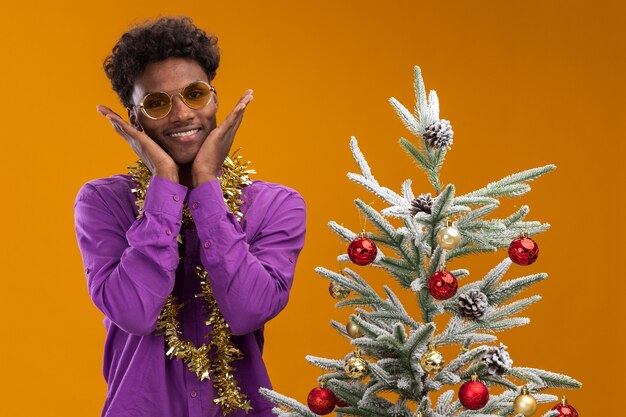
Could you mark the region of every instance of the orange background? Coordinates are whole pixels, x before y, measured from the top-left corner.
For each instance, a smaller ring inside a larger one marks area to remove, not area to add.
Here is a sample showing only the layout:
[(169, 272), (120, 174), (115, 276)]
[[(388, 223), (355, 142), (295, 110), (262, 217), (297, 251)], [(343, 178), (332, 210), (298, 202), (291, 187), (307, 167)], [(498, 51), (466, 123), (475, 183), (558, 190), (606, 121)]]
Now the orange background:
[[(360, 225), (352, 199), (376, 200), (344, 177), (356, 169), (348, 148), (349, 136), (356, 135), (378, 181), (396, 190), (405, 178), (413, 177), (415, 193), (431, 191), (425, 179), (396, 144), (399, 137), (408, 135), (386, 100), (392, 95), (412, 109), (412, 65), (422, 66), (427, 88), (439, 92), (442, 117), (451, 120), (456, 136), (443, 171), (443, 181), (455, 183), (459, 193), (469, 192), (511, 173), (554, 162), (559, 170), (532, 183), (533, 191), (522, 198), (504, 201), (496, 216), (503, 217), (522, 204), (531, 205), (530, 219), (552, 223), (552, 229), (538, 237), (542, 258), (528, 269), (512, 268), (507, 278), (546, 270), (552, 277), (534, 288), (544, 299), (526, 311), (533, 324), (500, 334), (516, 364), (564, 372), (584, 382), (584, 389), (567, 394), (583, 416), (613, 415), (624, 391), (624, 280), (622, 275), (624, 180), (625, 9), (619, 2), (547, 1), (455, 1), (179, 2), (154, 1), (126, 2), (12, 2), (4, 7), (0, 38), (2, 54), (2, 166), (4, 183), (2, 258), (4, 268), (0, 314), (1, 416), (99, 416), (106, 389), (100, 370), (104, 335), (100, 314), (89, 300), (73, 230), (73, 200), (80, 186), (88, 180), (121, 172), (135, 159), (131, 150), (94, 109), (101, 102), (122, 111), (100, 66), (118, 37), (134, 22), (159, 15), (188, 13), (199, 25), (219, 35), (223, 59), (215, 84), (220, 91), (221, 117), (247, 87), (256, 91), (236, 140), (262, 179), (283, 183), (300, 191), (308, 204), (308, 234), (288, 307), (267, 326), (266, 359), (276, 390), (304, 401), (320, 372), (303, 360), (306, 354), (340, 359), (351, 348), (327, 323), (332, 318), (345, 322), (349, 310), (336, 310), (327, 292), (328, 282), (312, 272), (317, 265), (335, 268), (339, 239), (325, 227), (331, 218), (356, 230)], [(502, 252), (454, 263), (473, 272), (469, 279), (479, 278), (506, 255)], [(403, 295), (408, 309), (417, 314), (411, 293)], [(376, 288), (389, 281), (375, 277)], [(358, 270), (369, 278), (372, 268)]]

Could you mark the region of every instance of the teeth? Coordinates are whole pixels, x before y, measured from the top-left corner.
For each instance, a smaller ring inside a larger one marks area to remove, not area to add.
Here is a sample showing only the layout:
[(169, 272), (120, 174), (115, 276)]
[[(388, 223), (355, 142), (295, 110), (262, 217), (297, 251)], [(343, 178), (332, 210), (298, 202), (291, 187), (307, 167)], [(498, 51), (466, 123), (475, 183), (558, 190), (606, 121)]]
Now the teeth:
[(195, 134), (200, 129), (194, 129), (190, 130), (181, 132), (171, 133), (170, 136), (179, 137), (185, 136), (189, 136)]

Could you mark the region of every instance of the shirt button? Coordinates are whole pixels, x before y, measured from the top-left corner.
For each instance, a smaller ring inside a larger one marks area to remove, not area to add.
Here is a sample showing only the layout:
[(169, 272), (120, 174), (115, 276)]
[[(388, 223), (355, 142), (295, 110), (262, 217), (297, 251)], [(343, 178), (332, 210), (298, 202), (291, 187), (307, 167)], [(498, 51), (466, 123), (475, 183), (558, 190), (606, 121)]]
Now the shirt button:
[(197, 202), (193, 202), (192, 204), (192, 208), (195, 209), (197, 209), (199, 207), (199, 203)]
[(170, 229), (168, 228), (167, 227), (165, 231), (166, 235), (170, 236), (172, 233)]
[(211, 247), (212, 245), (210, 241), (205, 241), (203, 245), (205, 249), (206, 248), (207, 249)]
[(180, 199), (179, 195), (174, 195), (173, 198), (174, 201), (178, 202)]
[(190, 256), (186, 256), (185, 261), (186, 263), (191, 264), (192, 262), (192, 257)]
[(197, 396), (198, 395), (196, 391), (192, 391), (190, 394), (190, 395), (192, 398), (196, 398)]

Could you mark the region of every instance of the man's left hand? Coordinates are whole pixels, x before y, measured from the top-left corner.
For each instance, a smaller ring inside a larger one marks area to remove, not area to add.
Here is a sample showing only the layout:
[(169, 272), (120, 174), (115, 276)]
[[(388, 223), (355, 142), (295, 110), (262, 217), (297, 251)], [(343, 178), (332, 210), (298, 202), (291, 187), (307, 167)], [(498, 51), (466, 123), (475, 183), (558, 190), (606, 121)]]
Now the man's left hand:
[(210, 180), (216, 179), (224, 161), (230, 152), (234, 139), (235, 134), (241, 123), (246, 107), (253, 100), (252, 90), (247, 90), (231, 112), (221, 124), (212, 130), (201, 147), (196, 156), (192, 165), (192, 180), (194, 188)]

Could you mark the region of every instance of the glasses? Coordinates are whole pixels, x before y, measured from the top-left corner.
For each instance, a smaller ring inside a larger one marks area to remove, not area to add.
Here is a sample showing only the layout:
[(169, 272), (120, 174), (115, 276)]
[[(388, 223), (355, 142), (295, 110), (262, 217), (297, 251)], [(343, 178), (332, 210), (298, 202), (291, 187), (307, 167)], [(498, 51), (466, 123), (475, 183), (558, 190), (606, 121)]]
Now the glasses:
[(190, 108), (196, 110), (200, 109), (208, 105), (213, 97), (214, 87), (208, 83), (203, 81), (196, 81), (179, 90), (177, 94), (170, 94), (170, 92), (156, 92), (145, 95), (139, 104), (132, 107), (139, 107), (144, 115), (151, 119), (156, 120), (166, 117), (171, 111), (174, 97), (178, 94), (181, 98), (182, 102)]

